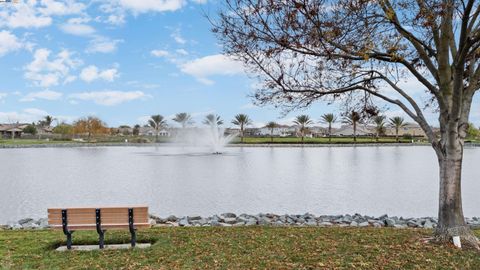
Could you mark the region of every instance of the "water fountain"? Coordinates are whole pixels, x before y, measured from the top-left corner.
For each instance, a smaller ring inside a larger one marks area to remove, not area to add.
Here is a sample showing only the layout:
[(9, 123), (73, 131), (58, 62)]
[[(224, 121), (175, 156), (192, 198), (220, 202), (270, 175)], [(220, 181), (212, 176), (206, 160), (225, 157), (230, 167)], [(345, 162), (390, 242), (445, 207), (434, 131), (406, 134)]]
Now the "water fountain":
[(211, 123), (208, 127), (202, 128), (191, 128), (180, 130), (176, 137), (176, 142), (188, 148), (188, 150), (192, 150), (189, 148), (201, 149), (202, 151), (206, 151), (212, 154), (218, 155), (225, 152), (225, 146), (235, 138), (238, 134), (233, 134), (225, 135), (224, 133), (225, 129), (219, 126), (215, 123)]

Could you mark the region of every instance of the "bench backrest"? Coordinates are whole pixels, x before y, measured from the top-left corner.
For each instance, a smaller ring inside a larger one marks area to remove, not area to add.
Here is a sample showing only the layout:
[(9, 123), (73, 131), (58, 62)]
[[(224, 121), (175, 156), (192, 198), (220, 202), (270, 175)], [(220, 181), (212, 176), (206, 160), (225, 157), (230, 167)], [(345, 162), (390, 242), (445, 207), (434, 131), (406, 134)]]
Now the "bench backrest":
[(148, 208), (147, 206), (127, 206), (123, 207), (97, 207), (99, 208), (89, 207), (63, 208), (48, 208), (48, 221), (51, 228), (56, 229), (62, 229), (62, 210), (66, 210), (67, 220), (67, 228), (70, 230), (96, 230), (96, 223), (97, 215), (96, 210), (100, 209), (101, 225), (102, 229), (128, 229), (129, 225), (129, 208), (133, 209), (133, 222), (135, 228), (141, 228), (150, 227), (149, 221)]

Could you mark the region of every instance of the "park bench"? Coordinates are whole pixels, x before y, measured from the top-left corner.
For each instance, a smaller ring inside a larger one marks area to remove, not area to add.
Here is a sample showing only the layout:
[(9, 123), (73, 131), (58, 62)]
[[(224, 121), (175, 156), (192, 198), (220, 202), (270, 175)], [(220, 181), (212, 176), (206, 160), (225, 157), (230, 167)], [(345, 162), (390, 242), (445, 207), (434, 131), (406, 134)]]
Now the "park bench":
[(136, 229), (145, 228), (150, 227), (148, 211), (148, 206), (127, 206), (125, 207), (96, 207), (51, 208), (48, 209), (48, 221), (50, 228), (55, 229), (62, 230), (67, 238), (67, 249), (71, 249), (72, 245), (72, 232), (80, 230), (96, 230), (99, 235), (99, 248), (104, 249), (104, 235), (106, 230), (129, 230), (131, 235), (131, 246), (135, 248), (136, 242)]

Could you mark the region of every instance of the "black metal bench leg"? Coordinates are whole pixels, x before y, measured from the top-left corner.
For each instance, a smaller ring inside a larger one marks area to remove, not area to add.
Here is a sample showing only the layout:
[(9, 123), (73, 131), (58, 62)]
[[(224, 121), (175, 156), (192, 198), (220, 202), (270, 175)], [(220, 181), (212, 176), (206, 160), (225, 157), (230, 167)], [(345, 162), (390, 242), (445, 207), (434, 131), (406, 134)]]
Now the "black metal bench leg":
[(73, 231), (68, 230), (68, 220), (67, 211), (66, 209), (62, 209), (62, 227), (63, 231), (67, 238), (67, 249), (70, 250), (72, 246), (72, 235)]
[(136, 246), (136, 231), (134, 230), (132, 230), (130, 231), (131, 235), (131, 246), (134, 247)]
[(134, 227), (134, 215), (133, 208), (129, 208), (128, 210), (129, 224), (129, 229), (131, 236), (131, 246), (134, 247), (136, 246), (136, 231)]
[(99, 231), (99, 248), (102, 249), (104, 248), (104, 237), (105, 231), (101, 231), (100, 233)]
[(96, 209), (96, 228), (97, 232), (99, 235), (99, 248), (102, 249), (104, 248), (104, 238), (105, 230), (102, 230), (101, 225), (101, 209)]
[(68, 232), (66, 235), (67, 239), (67, 249), (70, 250), (72, 246), (72, 232)]

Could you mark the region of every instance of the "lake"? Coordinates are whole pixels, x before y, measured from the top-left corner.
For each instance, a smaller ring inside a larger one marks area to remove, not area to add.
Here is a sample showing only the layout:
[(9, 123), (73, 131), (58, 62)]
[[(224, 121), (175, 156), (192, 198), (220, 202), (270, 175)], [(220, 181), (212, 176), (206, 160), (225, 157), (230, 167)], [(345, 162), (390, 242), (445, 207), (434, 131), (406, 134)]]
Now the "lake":
[[(117, 147), (46, 148), (0, 149), (0, 224), (26, 217), (46, 217), (48, 207), (123, 205), (136, 204), (148, 204), (151, 213), (162, 216), (175, 215), (200, 215), (205, 216), (227, 212), (255, 214), (259, 213), (300, 214), (308, 212), (316, 214), (337, 214), (358, 213), (377, 216), (385, 213), (407, 217), (436, 216), (438, 195), (438, 167), (433, 150), (427, 146), (329, 147), (228, 147), (223, 155), (212, 155), (199, 149), (171, 146), (149, 147)], [(479, 175), (480, 148), (466, 148), (463, 175), (463, 191), (465, 216), (480, 216)]]

